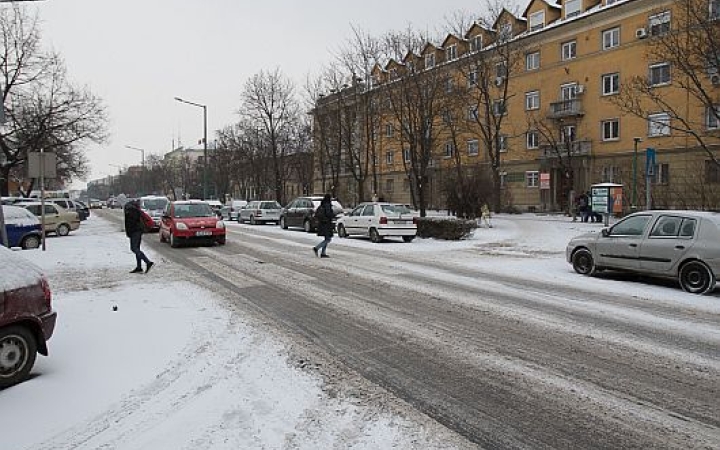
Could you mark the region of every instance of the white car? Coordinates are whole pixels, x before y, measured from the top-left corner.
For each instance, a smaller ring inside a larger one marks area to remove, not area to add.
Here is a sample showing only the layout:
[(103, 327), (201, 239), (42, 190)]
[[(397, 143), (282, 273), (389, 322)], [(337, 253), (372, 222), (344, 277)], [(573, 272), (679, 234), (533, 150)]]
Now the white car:
[(280, 219), (280, 213), (283, 207), (276, 201), (253, 201), (239, 210), (238, 222), (242, 223), (246, 221), (253, 225), (271, 222), (278, 223)]
[(353, 235), (368, 236), (373, 243), (381, 242), (385, 237), (401, 237), (406, 242), (410, 242), (416, 237), (417, 229), (417, 218), (416, 213), (405, 205), (389, 203), (369, 202), (360, 204), (349, 213), (338, 218), (336, 225), (338, 235), (343, 238)]

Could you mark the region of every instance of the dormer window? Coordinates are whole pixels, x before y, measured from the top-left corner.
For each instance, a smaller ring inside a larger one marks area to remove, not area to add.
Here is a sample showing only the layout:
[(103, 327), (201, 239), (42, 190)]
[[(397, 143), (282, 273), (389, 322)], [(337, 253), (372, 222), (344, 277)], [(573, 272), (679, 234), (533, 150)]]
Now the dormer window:
[(432, 53), (424, 56), (425, 68), (428, 69), (433, 68), (435, 65), (435, 55), (436, 54)]
[(530, 15), (529, 20), (529, 25), (530, 31), (536, 31), (544, 28), (545, 24), (545, 11), (543, 10), (534, 13)]
[(398, 78), (398, 72), (396, 68), (390, 70), (390, 77), (393, 81), (394, 80)]
[(445, 53), (446, 61), (451, 61), (456, 59), (457, 57), (457, 45), (454, 44), (449, 46), (445, 49)]
[(582, 0), (567, 0), (564, 5), (565, 11), (565, 18), (569, 18), (578, 15), (582, 12)]
[(482, 48), (483, 41), (482, 39), (482, 35), (477, 35), (473, 37), (472, 36), (470, 43), (470, 47), (472, 52), (476, 52), (481, 50)]
[(513, 33), (512, 24), (510, 23), (503, 23), (500, 27), (500, 29), (498, 39), (500, 42), (504, 42), (508, 41), (513, 37)]

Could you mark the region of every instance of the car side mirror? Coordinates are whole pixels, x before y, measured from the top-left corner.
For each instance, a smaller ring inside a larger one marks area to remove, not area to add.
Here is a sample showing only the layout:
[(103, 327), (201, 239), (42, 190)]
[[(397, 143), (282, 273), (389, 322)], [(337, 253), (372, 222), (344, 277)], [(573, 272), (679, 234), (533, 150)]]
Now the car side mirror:
[(609, 229), (607, 228), (603, 228), (601, 231), (601, 235), (604, 237), (608, 237), (609, 235)]

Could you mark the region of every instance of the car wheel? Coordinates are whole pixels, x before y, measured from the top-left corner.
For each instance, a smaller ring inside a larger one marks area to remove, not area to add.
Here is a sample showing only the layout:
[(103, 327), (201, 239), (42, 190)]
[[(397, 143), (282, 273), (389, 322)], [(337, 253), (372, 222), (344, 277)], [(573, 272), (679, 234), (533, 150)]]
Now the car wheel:
[(37, 343), (33, 334), (26, 328), (18, 326), (11, 326), (0, 330), (0, 389), (11, 386), (25, 380), (28, 376), (35, 362), (37, 350)]
[(282, 217), (279, 223), (281, 228), (284, 229), (288, 229), (288, 227), (286, 223), (286, 221), (284, 217)]
[(680, 284), (683, 290), (689, 293), (698, 294), (706, 294), (712, 292), (716, 284), (716, 279), (710, 268), (701, 261), (692, 261), (684, 264), (680, 269), (679, 276)]
[(57, 226), (56, 231), (57, 235), (60, 236), (66, 236), (70, 233), (70, 229), (69, 225), (62, 223)]
[(589, 276), (591, 276), (595, 274), (597, 270), (592, 253), (587, 249), (583, 249), (576, 250), (572, 257), (572, 262), (574, 270), (579, 274)]
[(169, 235), (169, 239), (170, 245), (172, 248), (177, 248), (179, 244), (178, 240), (177, 240), (171, 230)]
[(404, 242), (409, 243), (413, 241), (415, 237), (416, 236), (403, 236), (402, 238)]
[(305, 232), (309, 233), (312, 232), (312, 227), (311, 223), (309, 219), (305, 219), (303, 223), (303, 227), (305, 231)]
[(379, 235), (378, 231), (374, 228), (371, 228), (369, 232), (370, 239), (372, 243), (377, 243), (381, 242), (383, 238)]
[(338, 235), (341, 238), (346, 238), (348, 237), (348, 233), (347, 233), (345, 228), (343, 224), (339, 224), (337, 227)]
[(217, 243), (222, 246), (226, 244), (226, 237), (222, 237), (217, 239)]
[(23, 240), (21, 244), (22, 249), (36, 249), (40, 246), (41, 240), (40, 242), (40, 237), (35, 235), (29, 235), (31, 236), (26, 236)]
[(250, 218), (250, 224), (253, 225), (257, 225), (257, 223), (254, 216), (251, 215)]

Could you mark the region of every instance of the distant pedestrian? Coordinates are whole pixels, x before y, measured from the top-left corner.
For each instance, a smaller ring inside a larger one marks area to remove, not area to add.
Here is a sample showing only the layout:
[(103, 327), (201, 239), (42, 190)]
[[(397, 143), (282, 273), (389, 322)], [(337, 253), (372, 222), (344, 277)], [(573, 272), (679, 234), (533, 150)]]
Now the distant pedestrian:
[(332, 207), (332, 200), (330, 194), (326, 194), (315, 212), (315, 217), (317, 221), (317, 235), (324, 237), (324, 240), (315, 246), (313, 250), (317, 257), (320, 251), (319, 257), (323, 258), (328, 258), (327, 252), (327, 246), (331, 241), (334, 234), (334, 228), (333, 219), (336, 217)]
[(491, 212), (487, 203), (483, 203), (482, 207), (481, 208), (481, 223), (484, 223), (487, 227), (488, 228), (492, 228), (491, 219)]
[(589, 197), (586, 193), (582, 193), (578, 198), (578, 211), (580, 214), (582, 222), (588, 222), (589, 214)]
[(138, 200), (131, 200), (125, 205), (124, 212), (124, 216), (125, 230), (126, 234), (130, 240), (130, 249), (135, 254), (136, 260), (136, 267), (129, 273), (143, 273), (142, 265), (142, 261), (146, 263), (145, 273), (149, 272), (154, 264), (141, 250), (141, 243), (142, 235), (146, 228), (143, 216), (144, 212), (140, 209)]

